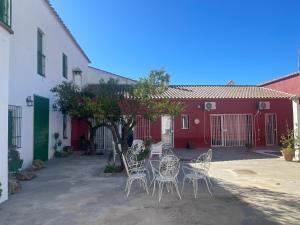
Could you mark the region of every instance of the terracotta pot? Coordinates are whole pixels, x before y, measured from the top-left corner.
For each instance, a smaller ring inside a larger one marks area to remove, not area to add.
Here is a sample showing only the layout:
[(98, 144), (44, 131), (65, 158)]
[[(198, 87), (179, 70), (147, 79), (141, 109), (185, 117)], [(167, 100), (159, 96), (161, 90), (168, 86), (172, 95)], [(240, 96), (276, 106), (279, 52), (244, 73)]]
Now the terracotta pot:
[(294, 153), (285, 153), (282, 151), (283, 156), (286, 161), (292, 161), (294, 156)]

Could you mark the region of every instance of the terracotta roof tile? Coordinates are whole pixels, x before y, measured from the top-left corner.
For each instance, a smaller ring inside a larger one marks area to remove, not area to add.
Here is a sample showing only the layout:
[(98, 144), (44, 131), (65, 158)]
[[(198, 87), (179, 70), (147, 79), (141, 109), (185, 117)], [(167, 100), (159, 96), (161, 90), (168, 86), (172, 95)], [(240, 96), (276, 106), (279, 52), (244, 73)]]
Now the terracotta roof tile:
[(219, 85), (170, 85), (167, 91), (163, 94), (159, 96), (155, 96), (155, 98), (184, 99), (288, 99), (294, 97), (294, 95), (279, 91), (263, 87), (253, 86), (245, 86), (235, 85), (231, 86)]

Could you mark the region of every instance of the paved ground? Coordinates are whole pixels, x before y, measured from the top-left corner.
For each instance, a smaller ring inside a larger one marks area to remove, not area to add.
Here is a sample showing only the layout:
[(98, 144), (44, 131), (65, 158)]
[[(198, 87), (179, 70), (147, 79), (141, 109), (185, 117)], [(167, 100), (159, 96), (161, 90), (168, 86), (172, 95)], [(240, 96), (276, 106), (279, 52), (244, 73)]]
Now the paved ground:
[[(225, 225), (246, 224), (300, 224), (300, 163), (286, 162), (278, 158), (272, 158), (254, 153), (243, 152), (226, 149), (214, 151), (214, 161), (211, 167), (211, 174), (214, 183), (213, 198), (209, 195), (203, 182), (199, 186), (199, 195), (197, 199), (193, 199), (191, 185), (186, 186), (181, 200), (175, 195), (164, 192), (162, 201), (159, 205), (157, 194), (153, 197), (145, 195), (138, 185), (134, 186), (130, 197), (126, 198), (124, 192), (125, 174), (109, 177), (105, 177), (102, 172), (106, 160), (98, 156), (72, 156), (68, 158), (52, 160), (46, 164), (46, 168), (37, 173), (38, 177), (32, 181), (22, 183), (23, 191), (10, 197), (8, 201), (0, 206), (0, 225), (7, 225), (149, 225), (156, 224), (160, 225), (219, 224)], [(176, 153), (186, 159), (199, 154), (199, 150), (184, 150), (189, 152), (182, 152)]]

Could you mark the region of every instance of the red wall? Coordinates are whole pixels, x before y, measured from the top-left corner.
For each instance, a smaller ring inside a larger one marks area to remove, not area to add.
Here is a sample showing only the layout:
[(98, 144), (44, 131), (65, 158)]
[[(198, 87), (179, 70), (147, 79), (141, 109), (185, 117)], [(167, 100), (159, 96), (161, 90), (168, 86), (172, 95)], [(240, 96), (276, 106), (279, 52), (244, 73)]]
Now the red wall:
[[(190, 100), (184, 100), (185, 110), (183, 114), (189, 114), (189, 129), (185, 130), (181, 129), (180, 115), (179, 117), (174, 118), (174, 142), (175, 148), (185, 148), (189, 140), (193, 142), (198, 147), (207, 147), (211, 145), (210, 114), (243, 114), (250, 113), (254, 116), (257, 112), (257, 106), (259, 101), (269, 101), (271, 105), (271, 109), (262, 111), (259, 114), (257, 118), (259, 129), (256, 125), (257, 141), (256, 146), (265, 146), (265, 113), (277, 113), (277, 133), (278, 135), (277, 140), (279, 141), (281, 134), (285, 132), (286, 123), (288, 123), (289, 127), (292, 127), (292, 104), (290, 100), (286, 99), (271, 100), (265, 99), (240, 99), (236, 100), (232, 99), (214, 100)], [(156, 141), (161, 141), (161, 118), (151, 125), (151, 137)], [(209, 112), (204, 110), (204, 102), (208, 101), (216, 102), (217, 109)], [(200, 122), (197, 126), (194, 122), (195, 118), (199, 118)], [(197, 106), (200, 105), (200, 110)]]
[(78, 142), (79, 138), (83, 135), (87, 138), (88, 138), (89, 128), (87, 124), (84, 121), (76, 119), (73, 118), (71, 122), (71, 144), (74, 150), (80, 150), (80, 148)]
[(268, 83), (261, 86), (273, 89), (278, 90), (289, 93), (297, 95), (300, 95), (300, 75), (298, 74), (296, 74), (296, 75), (288, 77), (284, 79), (279, 80), (274, 82)]

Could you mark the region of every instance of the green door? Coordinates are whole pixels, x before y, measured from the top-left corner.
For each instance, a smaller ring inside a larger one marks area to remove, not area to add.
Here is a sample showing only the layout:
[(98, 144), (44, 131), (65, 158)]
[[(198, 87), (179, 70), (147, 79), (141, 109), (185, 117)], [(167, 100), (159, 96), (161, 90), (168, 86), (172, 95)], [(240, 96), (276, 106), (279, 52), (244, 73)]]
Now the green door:
[(34, 159), (39, 159), (44, 161), (48, 160), (48, 148), (49, 126), (49, 99), (38, 96), (34, 96)]

